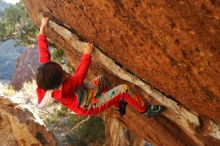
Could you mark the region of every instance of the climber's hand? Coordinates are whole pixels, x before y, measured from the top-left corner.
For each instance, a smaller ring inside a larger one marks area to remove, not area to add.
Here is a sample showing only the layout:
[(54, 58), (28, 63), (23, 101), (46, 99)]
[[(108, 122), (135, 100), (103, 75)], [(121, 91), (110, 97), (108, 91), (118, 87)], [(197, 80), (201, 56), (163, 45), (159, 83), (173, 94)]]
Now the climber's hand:
[(94, 48), (94, 45), (92, 43), (88, 43), (84, 50), (84, 54), (91, 54)]
[(41, 23), (41, 28), (45, 28), (47, 26), (49, 19), (49, 17), (43, 17)]
[(45, 32), (45, 27), (47, 26), (49, 19), (49, 17), (43, 17), (42, 22), (41, 20), (40, 33), (38, 34), (44, 34)]

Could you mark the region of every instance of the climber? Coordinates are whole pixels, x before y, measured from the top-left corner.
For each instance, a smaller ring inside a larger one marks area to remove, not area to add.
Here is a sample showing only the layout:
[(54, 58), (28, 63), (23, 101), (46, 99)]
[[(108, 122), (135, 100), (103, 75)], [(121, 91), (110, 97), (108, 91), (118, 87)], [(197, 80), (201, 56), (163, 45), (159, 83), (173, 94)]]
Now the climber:
[(41, 65), (38, 69), (36, 76), (36, 79), (38, 87), (36, 91), (38, 96), (38, 100), (37, 107), (41, 108), (47, 106), (50, 101), (51, 97), (52, 97), (59, 102), (71, 110), (78, 115), (85, 116), (95, 115), (101, 112), (106, 109), (112, 105), (116, 107), (120, 114), (123, 115), (126, 113), (126, 107), (127, 103), (136, 109), (138, 112), (143, 113), (148, 116), (156, 115), (162, 112), (164, 108), (158, 105), (151, 105), (147, 106), (143, 99), (141, 97), (137, 96), (129, 89), (127, 85), (123, 84), (113, 88), (114, 89), (110, 89), (110, 85), (108, 80), (104, 76), (100, 76), (96, 77), (93, 81), (87, 84), (83, 82), (86, 76), (89, 67), (91, 63), (91, 54), (94, 48), (93, 44), (89, 43), (84, 49), (84, 53), (82, 57), (79, 65), (75, 72), (75, 74), (71, 75), (64, 71), (61, 66), (57, 63), (50, 61), (50, 54), (48, 48), (47, 38), (45, 34), (45, 27), (47, 26), (49, 19), (48, 17), (43, 17), (38, 37), (39, 53), (39, 58)]

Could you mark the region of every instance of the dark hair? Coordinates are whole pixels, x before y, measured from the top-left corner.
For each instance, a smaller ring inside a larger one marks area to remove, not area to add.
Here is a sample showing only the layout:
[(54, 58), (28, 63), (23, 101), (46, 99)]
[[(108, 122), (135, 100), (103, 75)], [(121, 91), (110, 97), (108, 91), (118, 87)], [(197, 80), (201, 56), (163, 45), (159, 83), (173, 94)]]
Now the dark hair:
[(38, 87), (39, 87), (46, 90), (55, 89), (59, 87), (61, 85), (63, 72), (62, 68), (58, 63), (52, 62), (48, 62), (44, 64), (39, 67), (37, 71), (36, 78), (37, 83)]

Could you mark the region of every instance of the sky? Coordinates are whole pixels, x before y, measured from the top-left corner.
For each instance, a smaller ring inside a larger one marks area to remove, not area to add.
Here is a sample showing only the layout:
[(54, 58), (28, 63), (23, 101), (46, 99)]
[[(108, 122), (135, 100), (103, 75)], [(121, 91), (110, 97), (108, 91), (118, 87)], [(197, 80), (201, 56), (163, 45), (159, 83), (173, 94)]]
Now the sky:
[(20, 1), (21, 0), (2, 0), (8, 3), (14, 4)]

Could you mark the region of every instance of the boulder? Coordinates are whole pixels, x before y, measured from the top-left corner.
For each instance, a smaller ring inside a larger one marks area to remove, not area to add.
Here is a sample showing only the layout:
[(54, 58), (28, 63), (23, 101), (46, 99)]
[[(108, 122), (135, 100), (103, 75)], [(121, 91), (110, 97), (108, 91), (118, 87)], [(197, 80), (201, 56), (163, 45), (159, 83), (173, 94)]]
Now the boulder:
[(22, 108), (18, 105), (2, 97), (0, 97), (0, 136), (1, 146), (55, 146), (57, 145), (57, 141), (53, 134), (47, 130), (44, 126), (38, 123), (31, 112), (27, 109)]
[(140, 95), (148, 102), (161, 104), (167, 107), (167, 111), (161, 116), (154, 118), (147, 118), (129, 108), (126, 115), (118, 118), (110, 114), (113, 119), (126, 126), (126, 129), (141, 141), (144, 140), (156, 145), (220, 145), (220, 50), (218, 49), (220, 46), (220, 5), (219, 1), (205, 1), (201, 0), (193, 1), (150, 1), (116, 0), (76, 1), (64, 0), (57, 1), (53, 0), (44, 1), (42, 0), (25, 0), (25, 5), (33, 21), (39, 26), (41, 21), (40, 13), (47, 12), (51, 18), (48, 27), (46, 31), (48, 36), (59, 48), (63, 49), (66, 55), (75, 68), (78, 63), (86, 42), (93, 42), (96, 47), (93, 57), (93, 61), (88, 76), (88, 80), (100, 74), (105, 74), (111, 81), (113, 85), (126, 82)]

